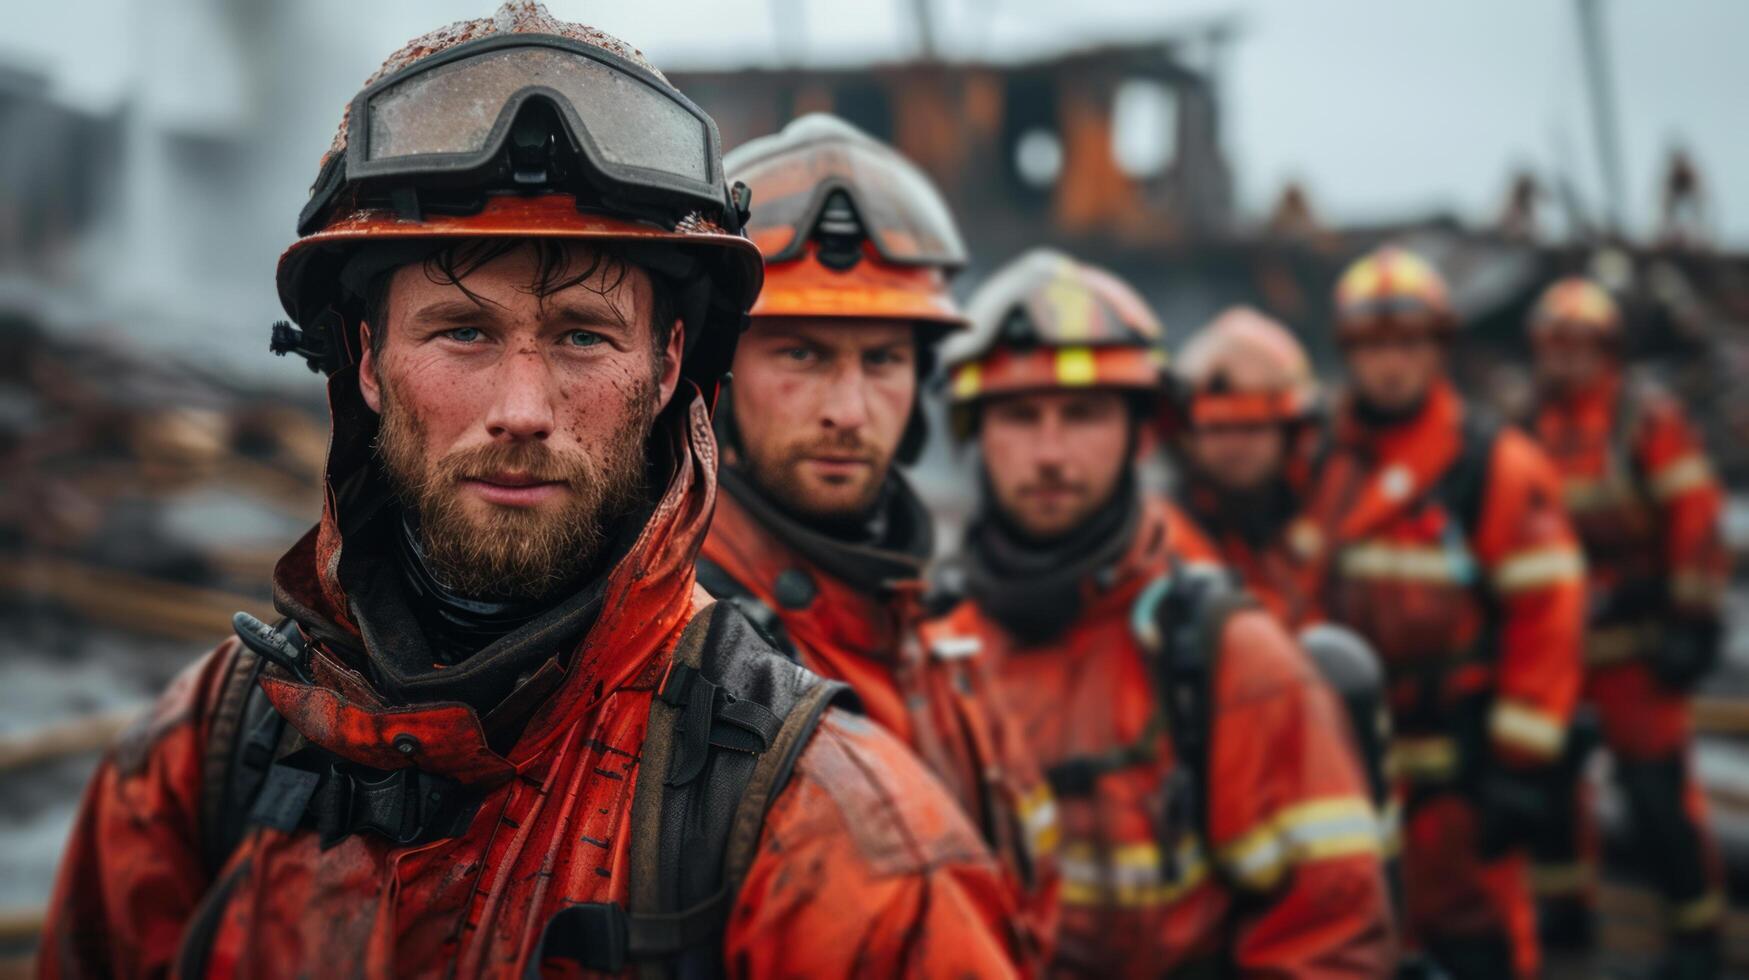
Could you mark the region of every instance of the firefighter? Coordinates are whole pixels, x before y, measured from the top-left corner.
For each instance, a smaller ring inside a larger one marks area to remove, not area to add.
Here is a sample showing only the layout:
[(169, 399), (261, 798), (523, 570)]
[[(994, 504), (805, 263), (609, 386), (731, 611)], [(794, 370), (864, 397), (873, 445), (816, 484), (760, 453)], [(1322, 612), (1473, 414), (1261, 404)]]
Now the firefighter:
[[(1668, 903), (1670, 976), (1715, 976), (1723, 892), (1722, 871), (1689, 759), (1691, 690), (1719, 659), (1722, 633), (1720, 607), (1728, 567), (1720, 526), (1723, 497), (1697, 433), (1672, 395), (1650, 383), (1625, 377), (1621, 355), (1625, 337), (1621, 315), (1612, 297), (1595, 283), (1576, 277), (1556, 281), (1542, 295), (1528, 323), (1540, 389), (1533, 431), (1560, 470), (1564, 499), (1585, 549), (1590, 586), (1585, 697), (1597, 713), (1630, 818), (1636, 853), (1647, 858), (1645, 872)], [(1551, 943), (1589, 945), (1595, 869), (1580, 845), (1579, 823), (1587, 820), (1575, 764), (1570, 816), (1537, 872)]]
[(1316, 383), (1304, 349), (1286, 327), (1249, 307), (1235, 307), (1222, 313), (1185, 343), (1173, 365), (1175, 396), (1181, 404), (1175, 454), (1183, 469), (1175, 494), (1182, 508), (1219, 551), (1223, 562), (1242, 578), (1248, 590), (1290, 627), (1303, 626), (1314, 610), (1309, 598), (1301, 593), (1299, 573), (1286, 542), (1286, 528), (1297, 511), (1298, 491), (1303, 488), (1309, 444), (1315, 430)]
[(993, 275), (970, 302), (971, 330), (944, 349), (953, 431), (978, 447), (982, 498), (959, 555), (947, 567), (963, 599), (924, 629), (925, 642), (936, 657), (988, 656), (1056, 795), (1061, 828), (1062, 924), (1053, 972), (1064, 975), (1149, 977), (1206, 969), (1250, 976), (1375, 977), (1388, 973), (1394, 948), (1375, 817), (1335, 699), (1279, 624), (1226, 584), (1210, 548), (1168, 502), (1139, 488), (1135, 464), (1161, 392), (1162, 328), (1141, 297), (1111, 274), (1044, 248), (1025, 254)]
[(1032, 900), (1035, 939), (1049, 936), (1054, 881), (1046, 860), (1055, 828), (1049, 793), (1010, 714), (994, 702), (993, 678), (980, 658), (927, 658), (915, 635), (923, 613), (924, 567), (934, 556), (933, 521), (896, 463), (914, 463), (926, 433), (917, 395), (942, 337), (966, 326), (947, 281), (967, 260), (956, 225), (928, 178), (900, 154), (837, 118), (814, 113), (728, 154), (727, 174), (749, 186), (756, 204), (747, 231), (767, 263), (765, 283), (736, 354), (718, 426), (725, 449), (717, 511), (698, 563), (700, 582), (715, 596), (735, 604), (811, 671), (852, 685), (870, 716), (909, 744), (951, 789)]
[(741, 234), (747, 195), (724, 181), (713, 123), (626, 44), (522, 1), (419, 38), (390, 58), (352, 105), (279, 267), (279, 295), (295, 323), (276, 326), (275, 343), (328, 371), (333, 427), (323, 518), (276, 567), (277, 626), (239, 615), (238, 634), (188, 669), (104, 759), (80, 807), (45, 928), (40, 960), (44, 976), (512, 976), (684, 972), (690, 975), (1012, 975), (1011, 900), (999, 867), (951, 800), (899, 741), (840, 706), (845, 690), (790, 663), (694, 587), (694, 562), (715, 498), (715, 445), (707, 407), (760, 282), (759, 253)]
[(1289, 541), (1326, 618), (1353, 628), (1369, 640), (1385, 664), (1395, 735), (1392, 763), (1404, 786), (1403, 856), (1409, 937), (1456, 977), (1534, 976), (1539, 960), (1524, 848), (1551, 808), (1548, 777), (1560, 755), (1581, 683), (1578, 650), (1584, 599), (1583, 559), (1560, 502), (1558, 476), (1531, 439), (1466, 404), (1444, 372), (1457, 322), (1443, 281), (1429, 264), (1410, 252), (1386, 246), (1354, 263), (1340, 278), (1335, 295), (1336, 330), (1349, 378), (1300, 517), (1289, 528)]

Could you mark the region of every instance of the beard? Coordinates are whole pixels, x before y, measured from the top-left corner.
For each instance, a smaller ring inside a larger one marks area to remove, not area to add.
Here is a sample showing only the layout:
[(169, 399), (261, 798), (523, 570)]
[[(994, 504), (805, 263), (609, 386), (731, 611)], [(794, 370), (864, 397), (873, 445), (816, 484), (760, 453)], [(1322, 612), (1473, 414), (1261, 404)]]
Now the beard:
[[(428, 569), (445, 587), (470, 598), (506, 600), (547, 599), (578, 580), (601, 559), (609, 527), (647, 500), (644, 448), (655, 420), (650, 384), (640, 383), (630, 395), (633, 414), (597, 452), (557, 452), (541, 441), (524, 441), (455, 451), (429, 464), (423, 420), (406, 410), (385, 378), (380, 426), (374, 449), (395, 494), (417, 518), (420, 542)], [(469, 511), (462, 501), (460, 482), (507, 470), (526, 472), (539, 481), (563, 482), (569, 490), (562, 508), (523, 508), (488, 505), (484, 516)]]
[[(773, 500), (789, 510), (815, 521), (855, 521), (867, 516), (879, 500), (891, 462), (892, 453), (884, 455), (854, 432), (845, 430), (838, 435), (789, 444), (764, 459), (746, 450), (740, 453), (739, 465), (751, 482)], [(802, 475), (801, 468), (806, 459), (821, 454), (858, 458), (870, 463), (862, 486), (834, 485), (824, 494)]]

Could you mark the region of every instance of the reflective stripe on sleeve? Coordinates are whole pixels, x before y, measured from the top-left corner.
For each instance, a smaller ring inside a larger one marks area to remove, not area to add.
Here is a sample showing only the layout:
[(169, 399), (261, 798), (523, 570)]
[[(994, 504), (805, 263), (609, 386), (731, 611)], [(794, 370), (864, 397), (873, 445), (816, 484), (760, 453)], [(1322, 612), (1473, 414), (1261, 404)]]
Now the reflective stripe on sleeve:
[(1546, 758), (1559, 755), (1566, 736), (1566, 724), (1554, 715), (1518, 701), (1502, 700), (1495, 704), (1489, 720), (1489, 732), (1494, 741), (1511, 748), (1537, 756)]
[(1496, 592), (1505, 595), (1542, 588), (1561, 583), (1582, 580), (1585, 571), (1583, 559), (1579, 551), (1569, 546), (1557, 546), (1516, 553), (1500, 561), (1493, 572), (1493, 582)]
[(1219, 850), (1219, 860), (1239, 884), (1262, 891), (1274, 886), (1289, 868), (1310, 862), (1361, 854), (1380, 854), (1383, 849), (1380, 821), (1372, 806), (1362, 797), (1350, 796), (1314, 800), (1285, 808)]
[(1706, 459), (1698, 454), (1690, 454), (1667, 463), (1649, 475), (1648, 482), (1653, 497), (1660, 501), (1666, 501), (1692, 489), (1705, 485), (1712, 480), (1711, 468)]

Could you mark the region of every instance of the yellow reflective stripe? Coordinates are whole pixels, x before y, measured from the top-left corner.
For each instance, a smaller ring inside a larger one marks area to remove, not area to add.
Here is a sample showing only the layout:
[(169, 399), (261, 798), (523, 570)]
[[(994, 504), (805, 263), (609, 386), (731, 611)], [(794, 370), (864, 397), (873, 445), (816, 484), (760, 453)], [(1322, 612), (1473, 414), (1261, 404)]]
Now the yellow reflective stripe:
[(1463, 568), (1452, 559), (1452, 554), (1445, 548), (1413, 546), (1397, 546), (1374, 543), (1353, 546), (1343, 551), (1340, 560), (1340, 569), (1345, 576), (1356, 578), (1379, 578), (1444, 583), (1462, 582)]
[(1057, 862), (1062, 877), (1061, 900), (1070, 905), (1136, 907), (1169, 904), (1178, 900), (1206, 880), (1209, 871), (1206, 857), (1199, 843), (1192, 837), (1178, 851), (1178, 879), (1171, 881), (1163, 880), (1159, 849), (1152, 841), (1115, 847), (1101, 863), (1093, 846), (1085, 842), (1075, 842), (1065, 847)]
[(1097, 379), (1097, 370), (1093, 351), (1087, 347), (1068, 347), (1057, 350), (1055, 357), (1055, 372), (1058, 383), (1065, 385), (1092, 385)]
[(1494, 587), (1498, 593), (1507, 594), (1547, 587), (1554, 584), (1582, 579), (1585, 572), (1583, 558), (1578, 550), (1565, 546), (1557, 546), (1514, 554), (1498, 563), (1493, 574)]
[(1725, 589), (1725, 584), (1721, 576), (1711, 571), (1686, 569), (1675, 571), (1670, 580), (1670, 596), (1677, 605), (1692, 609), (1699, 608), (1708, 609), (1715, 608), (1721, 603)]
[(1249, 887), (1263, 890), (1275, 885), (1287, 868), (1308, 862), (1365, 853), (1377, 854), (1382, 851), (1380, 820), (1371, 805), (1361, 797), (1351, 796), (1316, 800), (1285, 808), (1219, 850), (1218, 858), (1235, 880)]
[(1060, 839), (1060, 831), (1055, 800), (1047, 785), (1041, 783), (1019, 801), (1019, 819), (1027, 840), (1028, 851), (1036, 857), (1052, 853), (1056, 850)]
[(1591, 888), (1595, 875), (1595, 868), (1587, 861), (1576, 861), (1571, 863), (1555, 864), (1533, 864), (1530, 870), (1531, 889), (1536, 895), (1548, 897), (1584, 894)]
[(1392, 775), (1419, 782), (1447, 780), (1456, 773), (1458, 766), (1458, 747), (1455, 738), (1444, 736), (1428, 737), (1399, 737), (1392, 742), (1387, 757), (1387, 771)]
[(1560, 753), (1566, 734), (1566, 724), (1554, 715), (1518, 701), (1502, 700), (1495, 704), (1490, 716), (1489, 727), (1490, 735), (1497, 742), (1541, 757), (1551, 757)]
[(1677, 931), (1696, 931), (1710, 927), (1717, 923), (1723, 914), (1725, 901), (1722, 891), (1711, 891), (1697, 899), (1671, 908), (1670, 913), (1670, 923)]
[(1706, 459), (1698, 454), (1690, 454), (1668, 463), (1650, 475), (1648, 481), (1652, 495), (1656, 500), (1665, 501), (1687, 491), (1704, 485), (1712, 480), (1711, 469)]
[(1057, 335), (1064, 340), (1083, 340), (1091, 337), (1096, 309), (1096, 301), (1091, 291), (1083, 285), (1071, 268), (1065, 265), (1060, 275), (1052, 280), (1045, 289), (1043, 299), (1055, 323)]
[(960, 400), (965, 400), (974, 398), (978, 395), (981, 388), (981, 365), (975, 362), (962, 364), (957, 370), (954, 376), (952, 389), (954, 398)]

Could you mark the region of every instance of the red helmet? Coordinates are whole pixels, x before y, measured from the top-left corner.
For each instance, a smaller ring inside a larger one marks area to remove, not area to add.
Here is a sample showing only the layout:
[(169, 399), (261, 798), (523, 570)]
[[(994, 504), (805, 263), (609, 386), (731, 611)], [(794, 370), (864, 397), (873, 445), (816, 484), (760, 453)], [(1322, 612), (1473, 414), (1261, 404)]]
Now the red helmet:
[(766, 260), (765, 282), (751, 315), (897, 319), (955, 329), (967, 323), (948, 289), (948, 279), (966, 264), (965, 250), (950, 210), (926, 175), (898, 152), (833, 115), (809, 114), (789, 123), (781, 132), (751, 141), (727, 155), (728, 176), (749, 186), (754, 204), (746, 230)]
[(1228, 309), (1190, 339), (1180, 351), (1173, 367), (1183, 396), (1186, 421), (1191, 425), (1281, 423), (1303, 420), (1312, 409), (1316, 395), (1316, 383), (1307, 354), (1295, 336), (1280, 323), (1251, 308), (1242, 306)]
[(1415, 253), (1393, 246), (1383, 246), (1351, 264), (1339, 280), (1334, 294), (1337, 340), (1344, 343), (1381, 333), (1431, 334), (1442, 337), (1449, 336), (1458, 326), (1446, 283), (1434, 267)]
[(1529, 330), (1532, 341), (1539, 344), (1564, 341), (1613, 345), (1622, 340), (1623, 324), (1618, 305), (1603, 287), (1584, 277), (1574, 276), (1557, 280), (1546, 288), (1539, 298), (1530, 317)]
[(955, 432), (963, 439), (971, 435), (974, 406), (991, 396), (1041, 390), (1103, 388), (1159, 395), (1165, 362), (1164, 328), (1140, 294), (1109, 271), (1080, 262), (1052, 249), (1038, 247), (995, 272), (969, 301), (971, 330), (950, 340), (943, 351)]
[(298, 237), (279, 260), (278, 287), (282, 304), (296, 325), (276, 325), (274, 351), (300, 353), (329, 374), (357, 360), (363, 298), (353, 262), (369, 251), (412, 261), (419, 246), (447, 239), (537, 237), (606, 243), (676, 282), (686, 334), (685, 372), (708, 391), (725, 368), (762, 278), (758, 252), (741, 232), (748, 200), (725, 182), (716, 124), (632, 48), (595, 28), (555, 19), (535, 0), (510, 0), (490, 18), (459, 22), (417, 38), (388, 59), (350, 104), (299, 220)]

